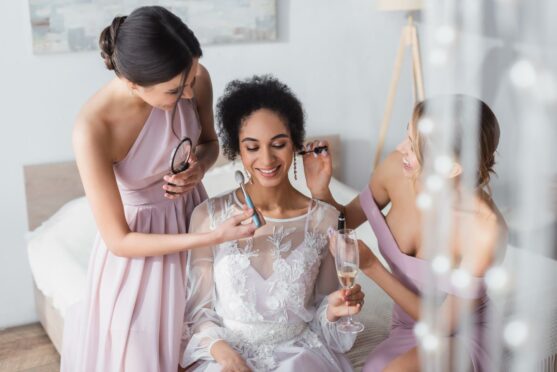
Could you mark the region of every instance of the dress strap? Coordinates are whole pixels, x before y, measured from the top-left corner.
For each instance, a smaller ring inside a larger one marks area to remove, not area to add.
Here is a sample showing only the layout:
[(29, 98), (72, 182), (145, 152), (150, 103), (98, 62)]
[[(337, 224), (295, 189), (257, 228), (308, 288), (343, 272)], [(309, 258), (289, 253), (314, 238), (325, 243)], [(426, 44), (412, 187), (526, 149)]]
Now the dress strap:
[(371, 192), (369, 185), (366, 185), (359, 195), (360, 205), (366, 216), (369, 222), (371, 222), (378, 211), (378, 207), (376, 205)]
[[(381, 211), (374, 200), (370, 187), (366, 185), (365, 189), (359, 194), (360, 205), (366, 216), (376, 236), (381, 254), (386, 258), (392, 268), (394, 264), (401, 273), (410, 278), (417, 287), (422, 291), (428, 284), (426, 279), (432, 277), (431, 266), (429, 261), (406, 255), (401, 252), (389, 228)], [(475, 277), (459, 272), (452, 277), (450, 272), (445, 275), (435, 275), (434, 283), (436, 290), (449, 294), (457, 296), (462, 298), (473, 299), (479, 298), (485, 295), (485, 285), (482, 278)]]

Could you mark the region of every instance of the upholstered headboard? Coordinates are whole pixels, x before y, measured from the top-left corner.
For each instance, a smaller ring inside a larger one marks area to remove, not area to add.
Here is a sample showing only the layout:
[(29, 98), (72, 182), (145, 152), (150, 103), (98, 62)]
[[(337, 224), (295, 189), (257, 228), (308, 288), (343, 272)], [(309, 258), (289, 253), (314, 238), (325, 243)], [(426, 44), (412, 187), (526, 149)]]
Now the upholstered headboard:
[(33, 230), (52, 215), (62, 206), (67, 202), (80, 196), (84, 195), (84, 191), (76, 164), (73, 160), (68, 162), (52, 163), (32, 165), (24, 166), (24, 172), (28, 221), (29, 230)]
[[(52, 163), (29, 165), (24, 166), (24, 172), (29, 230), (33, 230), (57, 211), (61, 207), (66, 203), (71, 200), (84, 195), (84, 192), (77, 167), (74, 161), (68, 161), (66, 162)], [(340, 171), (340, 138), (337, 134), (328, 136), (320, 136), (319, 139), (324, 139), (329, 141), (331, 153), (333, 157), (333, 174), (338, 178)], [(215, 166), (225, 165), (228, 161), (221, 152)], [(307, 141), (312, 141), (314, 138), (308, 138)]]

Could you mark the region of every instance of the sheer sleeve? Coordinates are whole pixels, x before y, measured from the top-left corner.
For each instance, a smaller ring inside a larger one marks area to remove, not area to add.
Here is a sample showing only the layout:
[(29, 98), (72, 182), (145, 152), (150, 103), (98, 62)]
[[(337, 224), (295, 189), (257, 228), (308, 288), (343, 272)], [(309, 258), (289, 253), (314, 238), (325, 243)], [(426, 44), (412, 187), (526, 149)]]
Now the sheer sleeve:
[[(356, 339), (356, 335), (337, 331), (336, 322), (331, 322), (327, 319), (328, 295), (340, 288), (336, 274), (334, 258), (329, 251), (329, 242), (327, 238), (327, 243), (325, 247), (321, 264), (315, 287), (315, 292), (314, 297), (316, 312), (310, 326), (313, 331), (320, 335), (329, 347), (335, 351), (343, 353), (351, 349)], [(325, 225), (321, 228), (326, 230), (335, 223), (337, 214), (333, 214), (333, 218), (324, 218)]]
[[(182, 357), (181, 364), (184, 368), (198, 360), (213, 360), (209, 350), (216, 341), (225, 339), (224, 335), (226, 330), (221, 327), (221, 320), (214, 309), (215, 292), (214, 288), (213, 267), (214, 258), (212, 247), (191, 250), (188, 260), (188, 279), (186, 300), (185, 325), (190, 337)], [(208, 212), (208, 201), (197, 207), (193, 212), (190, 227), (190, 232), (196, 232), (209, 231), (211, 217)]]

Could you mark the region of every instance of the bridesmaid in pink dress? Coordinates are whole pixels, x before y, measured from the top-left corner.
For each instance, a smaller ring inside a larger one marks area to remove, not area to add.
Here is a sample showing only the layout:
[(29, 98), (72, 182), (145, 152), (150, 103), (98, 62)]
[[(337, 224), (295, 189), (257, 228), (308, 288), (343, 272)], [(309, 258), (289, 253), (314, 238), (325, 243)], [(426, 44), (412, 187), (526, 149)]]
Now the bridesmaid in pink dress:
[[(391, 333), (388, 338), (371, 352), (363, 368), (364, 372), (395, 371), (420, 371), (420, 363), (417, 340), (414, 334), (414, 325), (421, 317), (421, 294), (432, 263), (426, 260), (421, 237), (421, 213), (416, 206), (416, 196), (423, 187), (419, 176), (426, 157), (431, 153), (430, 141), (419, 131), (420, 119), (425, 115), (439, 125), (444, 125), (441, 117), (436, 115), (442, 107), (453, 107), (455, 119), (462, 128), (471, 128), (479, 118), (478, 139), (478, 169), (473, 203), (464, 209), (458, 206), (458, 201), (452, 209), (453, 226), (470, 225), (473, 230), (467, 234), (470, 250), (461, 246), (462, 234), (456, 227), (452, 232), (450, 250), (452, 267), (466, 270), (470, 275), (470, 283), (466, 291), (454, 287), (445, 275), (435, 282), (436, 291), (444, 299), (438, 310), (438, 315), (447, 315), (450, 320), (447, 331), (448, 342), (443, 345), (453, 345), (454, 340), (464, 344), (469, 353), (470, 371), (490, 371), (490, 359), (485, 347), (486, 311), (489, 303), (483, 283), (484, 274), (497, 255), (506, 238), (506, 225), (490, 196), (488, 186), (491, 172), (495, 163), (494, 155), (499, 139), (499, 127), (496, 117), (485, 103), (472, 97), (460, 95), (448, 95), (425, 100), (415, 107), (412, 119), (409, 124), (407, 138), (376, 168), (363, 192), (345, 207), (335, 202), (328, 188), (331, 171), (331, 158), (326, 153), (318, 157), (306, 156), (304, 163), (308, 184), (314, 197), (327, 201), (345, 210), (347, 225), (354, 228), (368, 220), (377, 238), (380, 252), (389, 265), (391, 272), (383, 266), (364, 243), (360, 241), (360, 264), (362, 272), (376, 282), (394, 301)], [(456, 194), (460, 195), (464, 186), (459, 182), (462, 169), (460, 162), (462, 137), (457, 128), (453, 150), (453, 166), (445, 181), (455, 185)], [(459, 318), (451, 313), (451, 308), (456, 302), (469, 304), (473, 312), (472, 332), (465, 335), (458, 332)], [(385, 217), (381, 210), (390, 203), (389, 213)]]
[[(62, 357), (62, 371), (78, 372), (175, 372), (189, 332), (183, 328), (187, 279), (186, 264), (188, 250), (253, 235), (255, 228), (253, 224), (240, 224), (252, 215), (249, 210), (232, 217), (220, 229), (205, 233), (188, 234), (189, 219), (193, 208), (208, 197), (200, 180), (218, 157), (218, 143), (213, 125), (211, 81), (208, 72), (199, 62), (202, 53), (196, 37), (179, 18), (162, 7), (141, 7), (126, 17), (117, 17), (100, 35), (101, 54), (109, 70), (114, 70), (117, 76), (90, 99), (79, 113), (73, 135), (73, 144), (82, 181), (96, 221), (99, 233), (90, 258), (87, 287), (84, 299), (69, 309), (66, 315)], [(196, 148), (186, 171), (170, 176), (169, 160), (172, 150), (185, 137), (189, 137)]]

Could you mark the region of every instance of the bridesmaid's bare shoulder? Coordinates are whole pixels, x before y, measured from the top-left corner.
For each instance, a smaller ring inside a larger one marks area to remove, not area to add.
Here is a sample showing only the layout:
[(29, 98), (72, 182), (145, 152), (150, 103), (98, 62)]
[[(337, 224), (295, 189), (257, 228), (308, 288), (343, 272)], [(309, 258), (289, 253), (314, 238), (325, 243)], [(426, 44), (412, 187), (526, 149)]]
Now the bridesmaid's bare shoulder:
[(87, 100), (77, 115), (72, 135), (74, 147), (74, 151), (79, 151), (79, 148), (88, 145), (97, 145), (103, 147), (108, 145), (111, 133), (110, 128), (115, 103), (112, 99), (112, 87), (113, 82), (109, 82)]
[(392, 190), (392, 188), (399, 184), (405, 177), (402, 171), (402, 156), (398, 151), (393, 151), (382, 161), (378, 165), (373, 172), (370, 179), (369, 184), (376, 202), (381, 208), (390, 202)]

